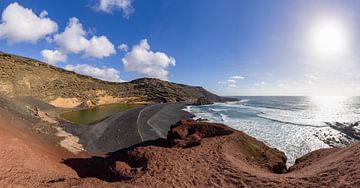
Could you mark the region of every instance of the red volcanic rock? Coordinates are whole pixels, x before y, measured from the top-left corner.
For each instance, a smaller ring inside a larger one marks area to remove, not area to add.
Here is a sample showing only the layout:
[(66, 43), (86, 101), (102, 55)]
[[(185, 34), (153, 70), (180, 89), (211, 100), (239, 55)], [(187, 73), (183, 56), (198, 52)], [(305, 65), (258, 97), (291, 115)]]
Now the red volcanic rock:
[[(85, 158), (86, 156), (67, 159), (62, 163), (56, 162), (58, 158), (54, 149), (42, 144), (37, 136), (16, 128), (16, 126), (7, 126), (11, 121), (3, 122), (0, 117), (0, 151), (4, 151), (0, 157), (0, 187), (26, 187), (30, 186), (35, 187), (274, 187), (278, 188), (283, 187), (360, 187), (360, 143), (344, 148), (321, 149), (308, 154), (297, 160), (296, 164), (287, 171), (285, 165), (286, 157), (283, 152), (269, 147), (262, 142), (240, 131), (237, 131), (220, 124), (191, 121), (182, 121), (172, 127), (168, 137), (171, 142), (177, 140), (183, 147), (164, 147), (164, 140), (160, 139), (147, 144), (143, 143), (133, 147), (120, 150), (102, 157), (97, 156)], [(183, 149), (184, 146), (192, 148)], [(66, 164), (68, 168), (62, 164)]]
[(170, 146), (174, 146), (186, 148), (201, 145), (201, 139), (208, 137), (211, 137), (232, 134), (234, 130), (222, 124), (203, 122), (192, 120), (183, 120), (185, 121), (180, 121), (174, 125), (171, 126), (167, 136), (167, 140)]
[(116, 173), (120, 176), (125, 177), (130, 177), (132, 176), (131, 171), (132, 173), (132, 168), (126, 163), (122, 161), (116, 161), (114, 165), (114, 169), (113, 169), (115, 173)]

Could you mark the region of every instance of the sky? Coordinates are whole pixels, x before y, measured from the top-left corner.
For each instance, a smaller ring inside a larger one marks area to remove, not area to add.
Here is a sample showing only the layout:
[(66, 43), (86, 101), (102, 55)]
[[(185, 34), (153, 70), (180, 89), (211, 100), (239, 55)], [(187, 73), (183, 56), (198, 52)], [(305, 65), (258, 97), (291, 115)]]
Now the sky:
[(321, 0), (296, 0), (292, 1), (278, 0), (257, 0), (253, 1), (223, 0), (73, 0), (42, 0), (22, 1), (0, 0), (1, 21), (0, 26), (0, 50), (5, 52), (33, 58), (62, 68), (108, 81), (119, 82), (128, 81), (143, 77), (152, 77), (179, 83), (201, 86), (220, 95), (360, 95), (360, 38), (360, 1), (350, 0), (325, 1)]

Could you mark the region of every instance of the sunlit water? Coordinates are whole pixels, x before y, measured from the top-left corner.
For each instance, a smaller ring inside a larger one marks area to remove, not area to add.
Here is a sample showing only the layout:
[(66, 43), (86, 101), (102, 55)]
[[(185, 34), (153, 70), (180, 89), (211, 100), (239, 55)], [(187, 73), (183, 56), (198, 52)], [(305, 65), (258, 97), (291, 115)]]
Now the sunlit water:
[(241, 101), (225, 103), (218, 103), (213, 105), (199, 106), (188, 106), (186, 110), (194, 114), (199, 118), (204, 118), (214, 122), (224, 123), (238, 130), (240, 130), (266, 143), (272, 147), (275, 147), (285, 152), (288, 158), (288, 165), (292, 165), (296, 158), (300, 157), (309, 152), (317, 149), (330, 147), (318, 138), (320, 136), (326, 136), (331, 135), (336, 138), (344, 136), (342, 133), (329, 127), (325, 122), (355, 122), (360, 121), (360, 97), (320, 96), (322, 97), (238, 97)]

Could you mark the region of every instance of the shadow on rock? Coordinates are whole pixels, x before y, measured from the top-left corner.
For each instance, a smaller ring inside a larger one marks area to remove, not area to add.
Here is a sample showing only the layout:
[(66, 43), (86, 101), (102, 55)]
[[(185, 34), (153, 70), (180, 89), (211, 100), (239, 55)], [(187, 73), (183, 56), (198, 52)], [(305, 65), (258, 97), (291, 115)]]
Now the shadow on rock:
[(121, 181), (125, 180), (129, 180), (133, 178), (141, 175), (147, 170), (148, 158), (144, 155), (142, 153), (136, 152), (135, 148), (149, 146), (154, 146), (167, 147), (165, 139), (158, 139), (151, 141), (147, 141), (143, 143), (137, 144), (128, 148), (121, 149), (117, 151), (109, 153), (104, 157), (93, 156), (89, 158), (72, 158), (63, 160), (62, 163), (65, 164), (75, 170), (80, 178), (88, 178), (90, 177), (97, 178), (104, 181), (111, 182)]

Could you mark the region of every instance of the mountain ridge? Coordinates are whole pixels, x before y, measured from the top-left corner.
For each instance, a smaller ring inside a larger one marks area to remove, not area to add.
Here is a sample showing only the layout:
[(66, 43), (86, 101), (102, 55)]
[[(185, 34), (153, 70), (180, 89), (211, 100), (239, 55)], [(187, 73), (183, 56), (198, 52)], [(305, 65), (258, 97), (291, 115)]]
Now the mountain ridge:
[(110, 82), (80, 74), (47, 64), (37, 60), (25, 57), (0, 52), (0, 82), (3, 82), (0, 86), (0, 93), (11, 98), (17, 98), (27, 96), (31, 96), (35, 98), (58, 107), (66, 107), (70, 108), (80, 106), (91, 106), (111, 103), (130, 102), (160, 103), (179, 102), (183, 102), (192, 104), (196, 103), (207, 104), (215, 102), (220, 102), (229, 101), (234, 99), (225, 97), (221, 97), (208, 91), (202, 87), (198, 86), (190, 86), (161, 80), (153, 78), (141, 78), (128, 82)]

